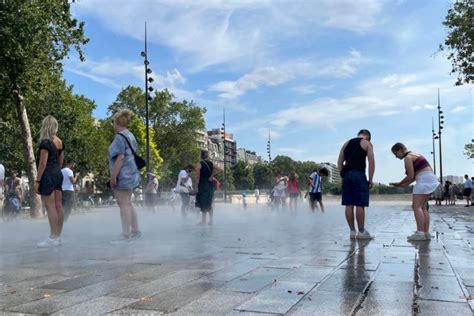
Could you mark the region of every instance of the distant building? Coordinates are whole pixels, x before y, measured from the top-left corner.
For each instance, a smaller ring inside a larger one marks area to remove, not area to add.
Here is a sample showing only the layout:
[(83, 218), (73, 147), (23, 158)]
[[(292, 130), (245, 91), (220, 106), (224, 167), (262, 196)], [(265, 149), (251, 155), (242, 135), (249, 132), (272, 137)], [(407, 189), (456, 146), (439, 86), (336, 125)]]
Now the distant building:
[[(233, 134), (229, 133), (225, 133), (225, 136), (221, 129), (213, 129), (207, 132), (208, 138), (215, 144), (219, 144), (219, 154), (224, 157), (229, 166), (234, 166), (237, 162), (237, 142), (233, 138)], [(224, 159), (221, 160), (224, 161)]]
[(237, 151), (237, 161), (243, 161), (248, 164), (251, 165), (253, 165), (259, 162), (261, 162), (261, 157), (257, 155), (255, 151), (251, 151), (244, 148), (238, 148)]
[(322, 162), (321, 164), (320, 162), (320, 167), (326, 167), (329, 171), (330, 173), (328, 178), (330, 183), (340, 184), (342, 183), (342, 179), (341, 179), (339, 171), (336, 165), (332, 163), (326, 162)]

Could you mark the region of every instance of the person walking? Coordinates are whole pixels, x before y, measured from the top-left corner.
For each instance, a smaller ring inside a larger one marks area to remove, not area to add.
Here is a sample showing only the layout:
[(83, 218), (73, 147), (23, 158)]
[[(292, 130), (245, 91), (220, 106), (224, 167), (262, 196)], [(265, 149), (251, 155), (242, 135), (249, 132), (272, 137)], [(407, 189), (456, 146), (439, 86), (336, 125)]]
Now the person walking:
[(472, 181), (467, 174), (463, 177), (465, 178), (463, 194), (466, 200), (466, 204), (465, 207), (470, 207), (468, 206), (472, 205), (471, 199), (472, 185)]
[(60, 239), (62, 231), (64, 219), (64, 212), (62, 204), (62, 190), (63, 176), (61, 170), (64, 159), (64, 142), (57, 136), (58, 128), (58, 122), (53, 116), (49, 115), (43, 119), (40, 131), (40, 138), (39, 151), (38, 155), (39, 159), (37, 173), (37, 178), (34, 187), (35, 193), (40, 194), (44, 206), (46, 209), (50, 227), (50, 236), (45, 240), (36, 245), (41, 248), (60, 246), (62, 244)]
[(429, 232), (430, 220), (430, 215), (428, 211), (428, 202), (432, 193), (435, 192), (439, 185), (437, 178), (432, 169), (428, 161), (420, 154), (414, 152), (408, 151), (405, 145), (401, 143), (397, 143), (393, 145), (391, 150), (395, 157), (404, 161), (406, 176), (399, 182), (389, 184), (396, 187), (406, 187), (416, 181), (414, 188), (413, 186), (412, 203), (412, 207), (414, 214), (417, 227), (417, 231), (406, 238), (410, 241), (420, 241), (432, 239)]
[(329, 170), (324, 167), (318, 170), (315, 169), (308, 178), (309, 184), (308, 192), (309, 194), (310, 207), (313, 212), (318, 205), (315, 203), (319, 203), (322, 212), (324, 212), (324, 205), (322, 201), (322, 183), (323, 177), (329, 176)]
[(191, 176), (194, 169), (195, 169), (193, 165), (187, 165), (184, 169), (179, 172), (176, 187), (176, 191), (180, 194), (181, 200), (181, 213), (184, 218), (189, 210), (190, 200), (190, 195), (193, 190), (192, 178)]
[(139, 229), (137, 213), (132, 203), (132, 192), (140, 183), (140, 174), (133, 153), (138, 151), (138, 146), (135, 137), (128, 129), (131, 119), (132, 113), (128, 110), (122, 110), (113, 115), (112, 120), (112, 125), (116, 134), (108, 150), (110, 178), (110, 184), (120, 209), (122, 228), (122, 232), (118, 239), (111, 242), (113, 244), (120, 244), (129, 243), (136, 239), (142, 238), (142, 234)]
[[(363, 129), (358, 132), (357, 138), (352, 138), (343, 145), (340, 152), (338, 160), (338, 168), (341, 174), (342, 180), (342, 203), (345, 207), (345, 216), (350, 229), (350, 239), (372, 239), (373, 237), (365, 228), (365, 207), (369, 207), (369, 190), (372, 186), (375, 169), (375, 161), (372, 143), (370, 143), (371, 137), (370, 131)], [(354, 206), (356, 209), (356, 218), (359, 231), (357, 233), (355, 229), (354, 216)], [(367, 180), (365, 172), (366, 166), (366, 159), (368, 162), (368, 167), (369, 179)]]
[(256, 187), (254, 191), (254, 193), (256, 204), (258, 204), (259, 203), (260, 191), (258, 187)]
[(64, 221), (66, 222), (70, 215), (75, 203), (75, 185), (80, 174), (79, 172), (74, 175), (74, 171), (76, 164), (73, 159), (68, 159), (66, 163), (66, 167), (61, 170), (63, 176), (62, 189), (62, 200), (64, 211)]
[(202, 219), (199, 225), (206, 225), (206, 220), (207, 214), (209, 214), (209, 218), (207, 223), (210, 227), (213, 223), (213, 206), (212, 206), (214, 194), (214, 183), (211, 178), (217, 173), (214, 168), (213, 163), (209, 159), (209, 155), (208, 151), (201, 151), (201, 161), (196, 170), (196, 181), (198, 189), (197, 188), (196, 203), (196, 207), (200, 208)]
[(277, 210), (280, 206), (285, 207), (285, 203), (287, 187), (287, 182), (288, 178), (282, 175), (281, 171), (277, 171), (276, 177), (275, 178), (273, 182), (273, 191), (274, 205), (275, 203)]
[(4, 198), (5, 177), (5, 167), (0, 162), (0, 210), (4, 209), (3, 208)]
[(289, 208), (290, 212), (296, 212), (297, 205), (297, 201), (300, 195), (299, 189), (299, 185), (297, 177), (296, 172), (291, 172), (289, 178), (287, 182), (287, 188), (289, 196)]
[(10, 177), (5, 181), (6, 194), (5, 209), (4, 207), (5, 214), (10, 215), (14, 215), (14, 216), (18, 215), (21, 209), (22, 202), (23, 198), (23, 190), (21, 184), (21, 179), (17, 175), (17, 171), (14, 169), (10, 169)]
[(153, 172), (148, 172), (148, 181), (146, 185), (145, 192), (145, 205), (147, 206), (148, 210), (155, 212), (155, 208), (158, 191), (159, 183), (156, 177), (156, 174), (152, 173)]

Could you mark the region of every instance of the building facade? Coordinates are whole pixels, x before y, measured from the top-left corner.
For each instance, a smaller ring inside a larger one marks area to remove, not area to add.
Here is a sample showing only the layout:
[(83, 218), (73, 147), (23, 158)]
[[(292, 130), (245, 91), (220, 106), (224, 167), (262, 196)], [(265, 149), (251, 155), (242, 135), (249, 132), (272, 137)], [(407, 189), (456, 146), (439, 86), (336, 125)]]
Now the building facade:
[(321, 164), (320, 162), (320, 167), (326, 167), (329, 171), (330, 173), (328, 178), (329, 182), (337, 184), (342, 184), (342, 179), (341, 179), (339, 171), (336, 165), (332, 163), (328, 162), (322, 162)]
[(237, 151), (237, 161), (243, 161), (248, 164), (251, 165), (253, 165), (259, 162), (261, 162), (261, 157), (257, 155), (255, 151), (251, 151), (244, 148), (238, 148)]

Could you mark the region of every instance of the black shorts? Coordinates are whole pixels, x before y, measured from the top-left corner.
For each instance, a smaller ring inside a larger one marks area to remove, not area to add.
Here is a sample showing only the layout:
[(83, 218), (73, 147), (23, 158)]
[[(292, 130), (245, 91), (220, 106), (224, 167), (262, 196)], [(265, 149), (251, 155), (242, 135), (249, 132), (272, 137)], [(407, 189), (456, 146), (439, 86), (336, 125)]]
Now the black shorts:
[(463, 195), (463, 196), (468, 197), (471, 195), (472, 189), (470, 188), (464, 188)]
[(309, 193), (310, 201), (313, 202), (318, 201), (316, 202), (321, 202), (322, 200), (322, 196), (321, 192), (316, 192), (318, 193)]

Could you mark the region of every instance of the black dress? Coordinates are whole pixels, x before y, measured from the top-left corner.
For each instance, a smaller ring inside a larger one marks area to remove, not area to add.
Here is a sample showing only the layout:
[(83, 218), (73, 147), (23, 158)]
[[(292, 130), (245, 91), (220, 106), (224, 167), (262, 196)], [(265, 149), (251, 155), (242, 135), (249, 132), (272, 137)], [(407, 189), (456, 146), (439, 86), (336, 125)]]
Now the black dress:
[(212, 162), (208, 161), (201, 161), (200, 174), (198, 186), (198, 191), (196, 197), (196, 207), (200, 208), (202, 212), (206, 212), (212, 210), (212, 205), (214, 194), (214, 184), (211, 180), (212, 175), (213, 171), (213, 166)]
[(63, 177), (59, 163), (58, 158), (64, 149), (64, 144), (62, 144), (62, 149), (57, 150), (53, 142), (49, 139), (45, 139), (41, 141), (38, 152), (38, 159), (39, 159), (41, 150), (43, 149), (48, 151), (48, 157), (45, 169), (41, 178), (39, 185), (39, 193), (45, 196), (50, 195), (54, 190), (62, 191), (62, 187)]

